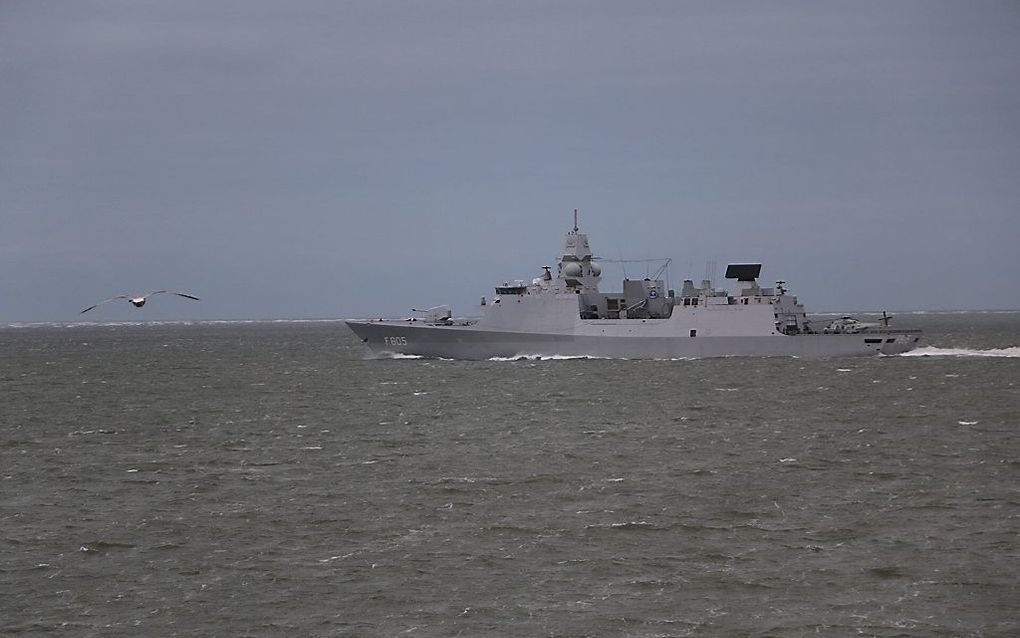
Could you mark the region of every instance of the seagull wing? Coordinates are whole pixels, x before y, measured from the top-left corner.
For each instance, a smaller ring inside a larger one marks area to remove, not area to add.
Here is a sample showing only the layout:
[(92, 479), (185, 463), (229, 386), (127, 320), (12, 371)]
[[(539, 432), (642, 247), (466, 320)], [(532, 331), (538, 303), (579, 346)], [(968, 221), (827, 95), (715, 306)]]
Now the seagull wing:
[(118, 295), (118, 296), (107, 299), (99, 302), (82, 310), (80, 314), (87, 312), (103, 304), (120, 299), (127, 299), (131, 298), (127, 295)]
[(148, 293), (143, 297), (147, 298), (152, 295), (163, 293), (167, 293), (176, 295), (195, 300), (201, 300), (197, 297), (192, 295), (171, 290), (158, 290)]

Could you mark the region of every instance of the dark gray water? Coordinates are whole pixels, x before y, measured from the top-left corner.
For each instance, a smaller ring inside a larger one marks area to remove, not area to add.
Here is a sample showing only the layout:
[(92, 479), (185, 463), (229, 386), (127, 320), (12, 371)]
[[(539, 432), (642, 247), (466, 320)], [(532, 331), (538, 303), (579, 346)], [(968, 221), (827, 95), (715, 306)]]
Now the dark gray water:
[(0, 635), (500, 636), (1016, 636), (1020, 631), (1020, 313), (913, 316), (899, 322), (929, 331), (928, 355), (869, 359), (652, 361), (575, 360), (488, 362), (371, 359), (341, 323), (0, 327)]

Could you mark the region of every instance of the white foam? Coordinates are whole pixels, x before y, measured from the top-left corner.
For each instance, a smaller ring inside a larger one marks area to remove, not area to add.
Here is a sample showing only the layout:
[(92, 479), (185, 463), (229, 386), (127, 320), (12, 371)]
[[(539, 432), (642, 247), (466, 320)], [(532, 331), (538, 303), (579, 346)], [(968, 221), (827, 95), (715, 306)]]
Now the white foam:
[(1016, 346), (1004, 348), (982, 349), (944, 348), (940, 348), (932, 346), (920, 348), (898, 355), (905, 357), (941, 356), (948, 357), (1000, 357), (1015, 358), (1020, 357), (1020, 347)]
[(603, 357), (594, 357), (582, 355), (526, 355), (522, 354), (511, 357), (491, 357), (487, 361), (500, 362), (525, 361), (544, 361), (565, 360), (588, 359), (605, 358)]

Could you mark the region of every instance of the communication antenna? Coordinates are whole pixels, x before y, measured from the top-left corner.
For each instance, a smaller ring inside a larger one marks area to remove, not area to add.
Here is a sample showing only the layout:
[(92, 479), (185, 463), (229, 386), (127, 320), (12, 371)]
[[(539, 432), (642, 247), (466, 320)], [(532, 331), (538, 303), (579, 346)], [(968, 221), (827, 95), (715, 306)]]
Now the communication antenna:
[(717, 262), (713, 259), (711, 260), (707, 260), (706, 263), (704, 279), (712, 281), (714, 286), (715, 275), (717, 270)]
[[(645, 264), (646, 270), (646, 275), (651, 279), (657, 279), (665, 273), (667, 284), (670, 278), (670, 269), (672, 258), (629, 259), (623, 259), (621, 251), (621, 259), (614, 259), (598, 258), (600, 262), (611, 263), (617, 263), (621, 265), (625, 278), (627, 278), (626, 264)], [(651, 275), (651, 264), (660, 264), (660, 267)]]
[(668, 282), (669, 278), (669, 274), (672, 258), (667, 258), (659, 260), (646, 260), (650, 263), (654, 261), (659, 261), (663, 262), (662, 264), (651, 278), (652, 279), (657, 279), (665, 273), (667, 282)]
[(574, 222), (573, 231), (576, 232), (579, 230), (578, 225), (578, 210), (576, 207), (573, 211), (574, 217)]

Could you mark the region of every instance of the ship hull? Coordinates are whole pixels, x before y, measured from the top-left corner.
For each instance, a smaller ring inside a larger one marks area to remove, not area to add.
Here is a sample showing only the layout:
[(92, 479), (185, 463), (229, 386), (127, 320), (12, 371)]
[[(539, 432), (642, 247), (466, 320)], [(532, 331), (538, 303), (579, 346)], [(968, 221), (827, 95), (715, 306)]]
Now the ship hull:
[(723, 357), (792, 357), (811, 358), (854, 357), (899, 354), (917, 348), (920, 336), (916, 331), (878, 331), (855, 334), (803, 334), (799, 335), (678, 337), (674, 336), (617, 336), (523, 332), (493, 330), (475, 326), (452, 326), (432, 325), (416, 322), (376, 321), (347, 321), (348, 325), (375, 354), (382, 355), (407, 355), (464, 360), (482, 360), (496, 358), (542, 357), (575, 357), (641, 359), (693, 359)]

